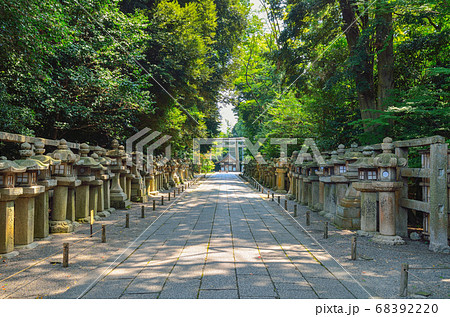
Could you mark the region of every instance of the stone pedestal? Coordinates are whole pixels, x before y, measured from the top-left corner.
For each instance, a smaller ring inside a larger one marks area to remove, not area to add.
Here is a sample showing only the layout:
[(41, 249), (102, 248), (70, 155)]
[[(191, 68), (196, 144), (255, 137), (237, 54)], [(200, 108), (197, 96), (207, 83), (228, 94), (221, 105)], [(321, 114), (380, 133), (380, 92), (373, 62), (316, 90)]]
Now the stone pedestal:
[(358, 182), (353, 184), (353, 187), (357, 190), (361, 192), (361, 230), (358, 231), (358, 235), (363, 236), (373, 236), (377, 234), (377, 211), (378, 207), (377, 198), (377, 193), (375, 192), (371, 182)]
[(347, 229), (360, 229), (361, 206), (361, 202), (360, 193), (353, 188), (352, 183), (350, 183), (345, 194), (345, 197), (341, 199), (337, 207), (335, 222), (339, 227)]
[[(50, 228), (50, 233), (68, 233), (73, 231), (72, 221), (67, 219), (68, 202), (70, 197), (69, 196), (69, 186), (58, 185), (54, 190), (53, 201), (53, 206), (51, 214), (51, 221), (49, 222)], [(75, 182), (75, 178), (71, 176), (69, 181)], [(59, 177), (56, 179), (64, 179), (63, 177)], [(70, 203), (72, 200), (70, 198)]]
[(123, 191), (119, 183), (120, 173), (115, 171), (115, 175), (113, 178), (110, 193), (110, 197), (111, 205), (113, 208), (120, 209), (125, 209), (132, 204), (128, 201), (127, 200), (127, 196)]
[(303, 180), (301, 175), (298, 175), (297, 178), (297, 197), (296, 202), (301, 203), (302, 199), (303, 184)]
[(68, 193), (67, 197), (68, 197), (67, 205), (67, 209), (66, 216), (67, 220), (71, 221), (74, 228), (74, 230), (78, 223), (76, 221), (76, 187), (69, 187), (68, 189)]
[(395, 217), (398, 207), (395, 192), (402, 187), (402, 183), (398, 182), (384, 182), (378, 181), (373, 183), (375, 190), (379, 191), (379, 234), (374, 237), (373, 241), (378, 243), (392, 245), (404, 244), (405, 243), (401, 237), (396, 235), (396, 217)]
[(14, 201), (17, 197), (23, 193), (22, 188), (1, 188), (0, 191), (0, 253), (3, 258), (8, 254), (12, 256), (18, 253), (13, 254), (14, 250), (14, 218), (15, 210)]
[(284, 194), (288, 193), (287, 192), (285, 188), (285, 176), (287, 172), (287, 168), (281, 168), (277, 167), (276, 170), (276, 180), (277, 178), (276, 187), (277, 188), (276, 193)]
[(25, 246), (31, 244), (34, 240), (35, 199), (35, 195), (36, 196), (45, 192), (45, 186), (34, 186), (30, 187), (23, 187), (23, 194), (16, 200), (14, 218), (14, 244), (17, 246)]
[(98, 210), (99, 198), (99, 188), (102, 188), (103, 182), (104, 181), (99, 180), (95, 180), (91, 182), (90, 181), (89, 192), (89, 211), (93, 210), (95, 219), (99, 219), (98, 213), (99, 209)]
[(35, 197), (35, 209), (34, 232), (34, 238), (42, 239), (48, 237), (49, 233), (49, 190), (53, 188), (57, 185), (57, 181), (53, 179), (48, 179), (39, 182), (39, 185), (44, 186), (45, 190), (43, 193), (39, 194)]
[(111, 185), (112, 181), (111, 178), (114, 177), (114, 174), (110, 174), (110, 178), (103, 183), (104, 204), (104, 210), (111, 212), (113, 209), (111, 206), (111, 194), (110, 189), (111, 191)]
[(10, 253), (14, 251), (14, 201), (0, 201), (0, 254), (5, 254)]
[(315, 176), (310, 176), (309, 178), (311, 182), (311, 186), (310, 201), (309, 200), (308, 205), (312, 211), (320, 211), (319, 198), (320, 194), (319, 183), (319, 177)]
[(76, 204), (75, 202), (76, 210), (76, 221), (82, 223), (88, 223), (90, 219), (89, 202), (89, 196), (90, 192), (89, 190), (89, 186), (87, 182), (83, 181), (82, 185), (76, 188)]
[(44, 193), (38, 195), (35, 199), (35, 210), (34, 231), (34, 238), (42, 239), (48, 237), (49, 233), (49, 192), (45, 191)]

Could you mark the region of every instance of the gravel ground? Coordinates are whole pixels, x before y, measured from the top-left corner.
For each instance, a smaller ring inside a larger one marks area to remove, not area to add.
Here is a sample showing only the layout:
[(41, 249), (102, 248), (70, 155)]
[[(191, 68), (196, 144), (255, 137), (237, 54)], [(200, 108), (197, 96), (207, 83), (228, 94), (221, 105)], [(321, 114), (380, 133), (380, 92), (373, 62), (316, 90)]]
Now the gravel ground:
[[(357, 237), (357, 259), (354, 261), (350, 259), (351, 249), (351, 238), (356, 235), (355, 231), (339, 229), (329, 223), (329, 236), (327, 240), (323, 236), (325, 222), (330, 222), (327, 218), (321, 216), (316, 212), (310, 212), (311, 225), (306, 227), (306, 212), (309, 208), (298, 204), (297, 218), (293, 218), (294, 201), (288, 199), (288, 215), (285, 210), (285, 196), (281, 195), (281, 207), (277, 202), (277, 194), (273, 202), (267, 198), (267, 188), (260, 197), (268, 201), (275, 209), (283, 213), (299, 226), (299, 230), (303, 230), (307, 232), (344, 268), (365, 288), (371, 293), (374, 298), (404, 298), (399, 296), (401, 263), (408, 263), (410, 267), (408, 287), (408, 298), (450, 298), (450, 255), (432, 252), (428, 250), (428, 241), (415, 241), (405, 238), (406, 244), (394, 246), (382, 245), (373, 242), (367, 237)], [(413, 269), (411, 268), (434, 268), (432, 269)]]
[[(156, 201), (156, 210), (152, 212), (152, 202), (144, 203), (133, 203), (130, 210), (117, 210), (108, 217), (96, 221), (93, 227), (94, 236), (89, 238), (90, 228), (88, 224), (82, 224), (71, 234), (53, 234), (48, 238), (37, 242), (37, 248), (19, 250), (19, 255), (9, 259), (0, 259), (0, 298), (4, 299), (19, 298), (23, 299), (46, 298), (53, 297), (73, 287), (90, 273), (106, 262), (118, 256), (151, 224), (161, 215), (171, 203), (178, 203), (181, 197), (189, 197), (189, 193), (198, 186), (193, 184), (189, 189), (180, 195), (176, 195), (177, 201), (173, 200), (173, 189), (171, 190), (172, 200), (168, 203), (167, 196), (168, 191), (162, 191), (159, 195), (154, 197)], [(69, 267), (62, 268), (62, 247), (65, 242), (69, 242)], [(106, 229), (107, 243), (101, 243), (101, 227), (104, 223)], [(125, 228), (125, 214), (130, 213), (130, 228)], [(146, 218), (141, 218), (141, 206), (145, 206)], [(164, 206), (161, 206), (161, 195), (164, 195)]]

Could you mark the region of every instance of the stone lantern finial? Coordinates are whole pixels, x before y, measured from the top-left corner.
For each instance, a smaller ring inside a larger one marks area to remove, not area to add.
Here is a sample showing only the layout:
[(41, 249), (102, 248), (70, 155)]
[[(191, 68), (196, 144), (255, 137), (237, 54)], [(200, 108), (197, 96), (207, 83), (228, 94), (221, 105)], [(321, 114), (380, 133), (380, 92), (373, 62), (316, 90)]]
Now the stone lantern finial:
[(35, 153), (38, 155), (43, 155), (45, 152), (45, 147), (43, 142), (42, 141), (38, 141), (34, 144), (35, 148)]
[(383, 152), (384, 153), (392, 153), (394, 148), (394, 146), (392, 138), (388, 137), (387, 137), (383, 139), (383, 143), (381, 145)]
[(369, 157), (373, 156), (374, 152), (374, 148), (370, 146), (366, 146), (366, 148), (365, 146), (362, 153), (365, 157)]
[(68, 149), (67, 141), (65, 139), (61, 139), (58, 146), (58, 149)]
[(32, 148), (30, 144), (27, 142), (21, 144), (21, 150), (20, 148), (19, 153), (22, 159), (26, 159), (32, 156), (33, 154)]
[(114, 149), (118, 149), (119, 145), (119, 143), (117, 139), (114, 139), (111, 144), (112, 148)]
[(103, 150), (100, 146), (96, 146), (94, 149), (94, 153), (96, 153), (100, 158), (102, 155)]
[(82, 143), (80, 146), (80, 151), (81, 157), (87, 157), (90, 150), (89, 151), (89, 147), (86, 143)]

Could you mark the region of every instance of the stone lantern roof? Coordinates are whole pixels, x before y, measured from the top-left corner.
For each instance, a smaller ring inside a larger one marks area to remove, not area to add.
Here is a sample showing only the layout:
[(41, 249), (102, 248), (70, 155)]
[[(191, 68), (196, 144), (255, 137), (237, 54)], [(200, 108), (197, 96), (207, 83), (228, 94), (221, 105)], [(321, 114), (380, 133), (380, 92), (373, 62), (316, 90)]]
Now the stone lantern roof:
[(353, 163), (352, 163), (348, 165), (357, 168), (374, 168), (374, 158), (373, 156), (374, 152), (374, 148), (370, 146), (365, 146), (362, 153), (363, 156)]
[(101, 169), (99, 170), (105, 171), (108, 169), (100, 163), (101, 159), (97, 153), (93, 153), (91, 156), (91, 158), (95, 160), (95, 161), (99, 163), (99, 168), (95, 168), (97, 169)]
[(357, 151), (358, 146), (356, 143), (352, 143), (351, 146), (351, 148), (347, 151), (345, 152), (344, 157), (345, 160), (356, 160), (363, 156), (361, 152)]
[(26, 171), (26, 167), (21, 166), (14, 162), (9, 160), (7, 160), (7, 158), (3, 156), (1, 156), (0, 159), (0, 173), (12, 172), (13, 173), (22, 173)]
[(405, 166), (407, 162), (408, 161), (404, 158), (400, 158), (396, 155), (393, 152), (394, 146), (392, 138), (387, 137), (383, 139), (383, 143), (381, 145), (383, 152), (375, 157), (374, 160), (374, 165), (377, 167), (390, 167)]
[(43, 143), (39, 141), (34, 144), (35, 146), (35, 151), (36, 155), (30, 157), (30, 159), (37, 160), (48, 166), (58, 165), (61, 164), (61, 161), (55, 159), (48, 155), (44, 155), (45, 151), (45, 147)]
[[(96, 160), (101, 164), (104, 166), (110, 165), (111, 163), (111, 159), (107, 157), (103, 156), (106, 154), (106, 150), (99, 146), (96, 146), (94, 150), (94, 154), (98, 155), (97, 156)], [(93, 158), (93, 155), (92, 156)]]
[(63, 139), (61, 139), (58, 146), (57, 150), (50, 154), (53, 159), (59, 160), (63, 163), (74, 163), (78, 160), (79, 156), (75, 154), (69, 149), (67, 145), (67, 141)]

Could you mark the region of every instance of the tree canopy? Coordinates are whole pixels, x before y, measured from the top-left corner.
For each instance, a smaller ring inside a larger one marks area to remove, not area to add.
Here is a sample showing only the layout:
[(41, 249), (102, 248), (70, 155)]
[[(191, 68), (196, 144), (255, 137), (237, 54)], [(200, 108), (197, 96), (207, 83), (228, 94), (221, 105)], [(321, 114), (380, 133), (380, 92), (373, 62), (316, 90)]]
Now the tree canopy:
[[(271, 137), (315, 138), (321, 148), (328, 149), (355, 141), (361, 144), (380, 142), (386, 135), (398, 140), (438, 134), (450, 139), (450, 44), (449, 6), (444, 0), (260, 0), (262, 13), (252, 12), (250, 0), (3, 0), (0, 6), (0, 130), (10, 132), (105, 145), (113, 138), (124, 140), (146, 126), (170, 135), (174, 151), (184, 151), (194, 137), (219, 137), (220, 102), (231, 102), (239, 119), (231, 134), (250, 138)], [(275, 156), (274, 146), (267, 145), (262, 151)]]

